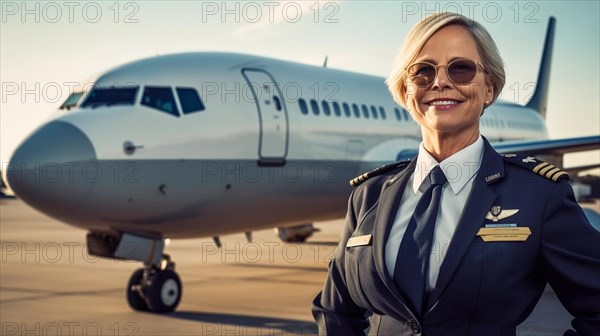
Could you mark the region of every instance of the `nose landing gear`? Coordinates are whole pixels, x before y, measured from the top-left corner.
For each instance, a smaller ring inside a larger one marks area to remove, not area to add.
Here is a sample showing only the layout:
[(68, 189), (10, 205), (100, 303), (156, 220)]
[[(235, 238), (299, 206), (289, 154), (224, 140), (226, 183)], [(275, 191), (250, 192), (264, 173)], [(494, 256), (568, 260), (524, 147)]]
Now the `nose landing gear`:
[(163, 238), (158, 236), (150, 237), (125, 232), (121, 233), (89, 232), (87, 238), (88, 254), (106, 258), (124, 260), (134, 260), (144, 262), (144, 267), (136, 270), (130, 277), (126, 291), (127, 301), (132, 309), (138, 311), (147, 311), (157, 313), (168, 313), (174, 311), (179, 304), (182, 294), (182, 286), (181, 281), (175, 270), (175, 264), (168, 255), (163, 253), (165, 244)]
[(174, 311), (180, 301), (182, 294), (182, 288), (181, 281), (177, 273), (174, 271), (175, 263), (171, 261), (169, 256), (164, 254), (160, 265), (146, 264), (141, 268), (135, 271), (130, 278), (126, 292), (127, 299), (131, 308), (138, 311), (148, 311), (156, 313), (168, 313)]

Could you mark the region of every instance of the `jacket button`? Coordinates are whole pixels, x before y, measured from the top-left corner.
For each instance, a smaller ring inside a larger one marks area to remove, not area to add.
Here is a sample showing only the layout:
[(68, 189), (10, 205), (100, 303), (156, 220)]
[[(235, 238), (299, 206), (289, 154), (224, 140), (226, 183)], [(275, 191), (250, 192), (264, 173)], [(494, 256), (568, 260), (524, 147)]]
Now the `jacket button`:
[(412, 319), (411, 320), (405, 321), (404, 324), (411, 329), (412, 332), (416, 334), (420, 334), (420, 328), (419, 324), (416, 320)]

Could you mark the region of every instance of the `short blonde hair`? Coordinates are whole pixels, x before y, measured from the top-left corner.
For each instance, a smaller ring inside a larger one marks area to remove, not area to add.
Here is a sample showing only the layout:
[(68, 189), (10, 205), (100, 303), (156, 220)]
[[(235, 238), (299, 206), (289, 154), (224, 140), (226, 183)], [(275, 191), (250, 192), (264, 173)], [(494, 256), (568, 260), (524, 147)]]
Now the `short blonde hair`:
[(505, 74), (503, 62), (495, 43), (486, 29), (479, 23), (460, 14), (443, 12), (431, 15), (422, 20), (412, 28), (402, 46), (393, 64), (392, 72), (386, 80), (386, 83), (395, 101), (406, 108), (406, 98), (407, 88), (406, 86), (407, 74), (406, 68), (413, 63), (429, 38), (436, 32), (447, 25), (456, 24), (463, 26), (469, 31), (475, 40), (482, 64), (487, 74), (487, 78), (493, 86), (493, 97), (492, 102), (497, 99), (505, 83)]

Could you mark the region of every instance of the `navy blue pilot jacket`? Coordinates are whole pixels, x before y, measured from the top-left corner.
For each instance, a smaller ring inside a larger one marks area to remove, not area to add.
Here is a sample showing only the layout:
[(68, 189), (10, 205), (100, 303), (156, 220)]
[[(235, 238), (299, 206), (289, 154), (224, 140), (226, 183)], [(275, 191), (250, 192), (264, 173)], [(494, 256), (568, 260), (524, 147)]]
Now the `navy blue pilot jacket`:
[[(411, 311), (388, 273), (384, 259), (385, 245), (407, 182), (414, 169), (415, 161), (402, 163), (368, 178), (351, 193), (345, 225), (337, 251), (329, 266), (329, 272), (323, 289), (314, 300), (312, 310), (321, 335), (364, 335), (367, 330), (370, 335), (461, 335), (515, 336), (517, 326), (529, 316), (544, 290), (546, 283), (550, 284), (567, 310), (573, 315), (572, 326), (576, 333), (569, 329), (567, 334), (600, 335), (600, 233), (591, 226), (575, 199), (566, 175), (552, 167), (540, 161), (522, 156), (498, 154), (485, 139), (483, 161), (440, 269), (438, 278), (423, 315), (419, 316)], [(497, 223), (513, 223), (530, 229), (531, 233), (525, 241), (485, 241), (477, 233), (493, 221), (485, 218), (495, 205), (505, 209), (519, 209), (517, 213)], [(372, 235), (369, 244), (347, 247), (349, 238)]]

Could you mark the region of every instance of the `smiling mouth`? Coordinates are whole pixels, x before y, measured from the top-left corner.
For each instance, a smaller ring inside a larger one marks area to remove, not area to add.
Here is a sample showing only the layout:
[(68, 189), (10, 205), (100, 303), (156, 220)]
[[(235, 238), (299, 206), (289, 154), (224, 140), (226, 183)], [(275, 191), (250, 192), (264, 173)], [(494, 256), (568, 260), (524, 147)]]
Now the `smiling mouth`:
[(433, 106), (447, 106), (456, 105), (462, 102), (454, 100), (435, 100), (427, 103), (428, 105)]

